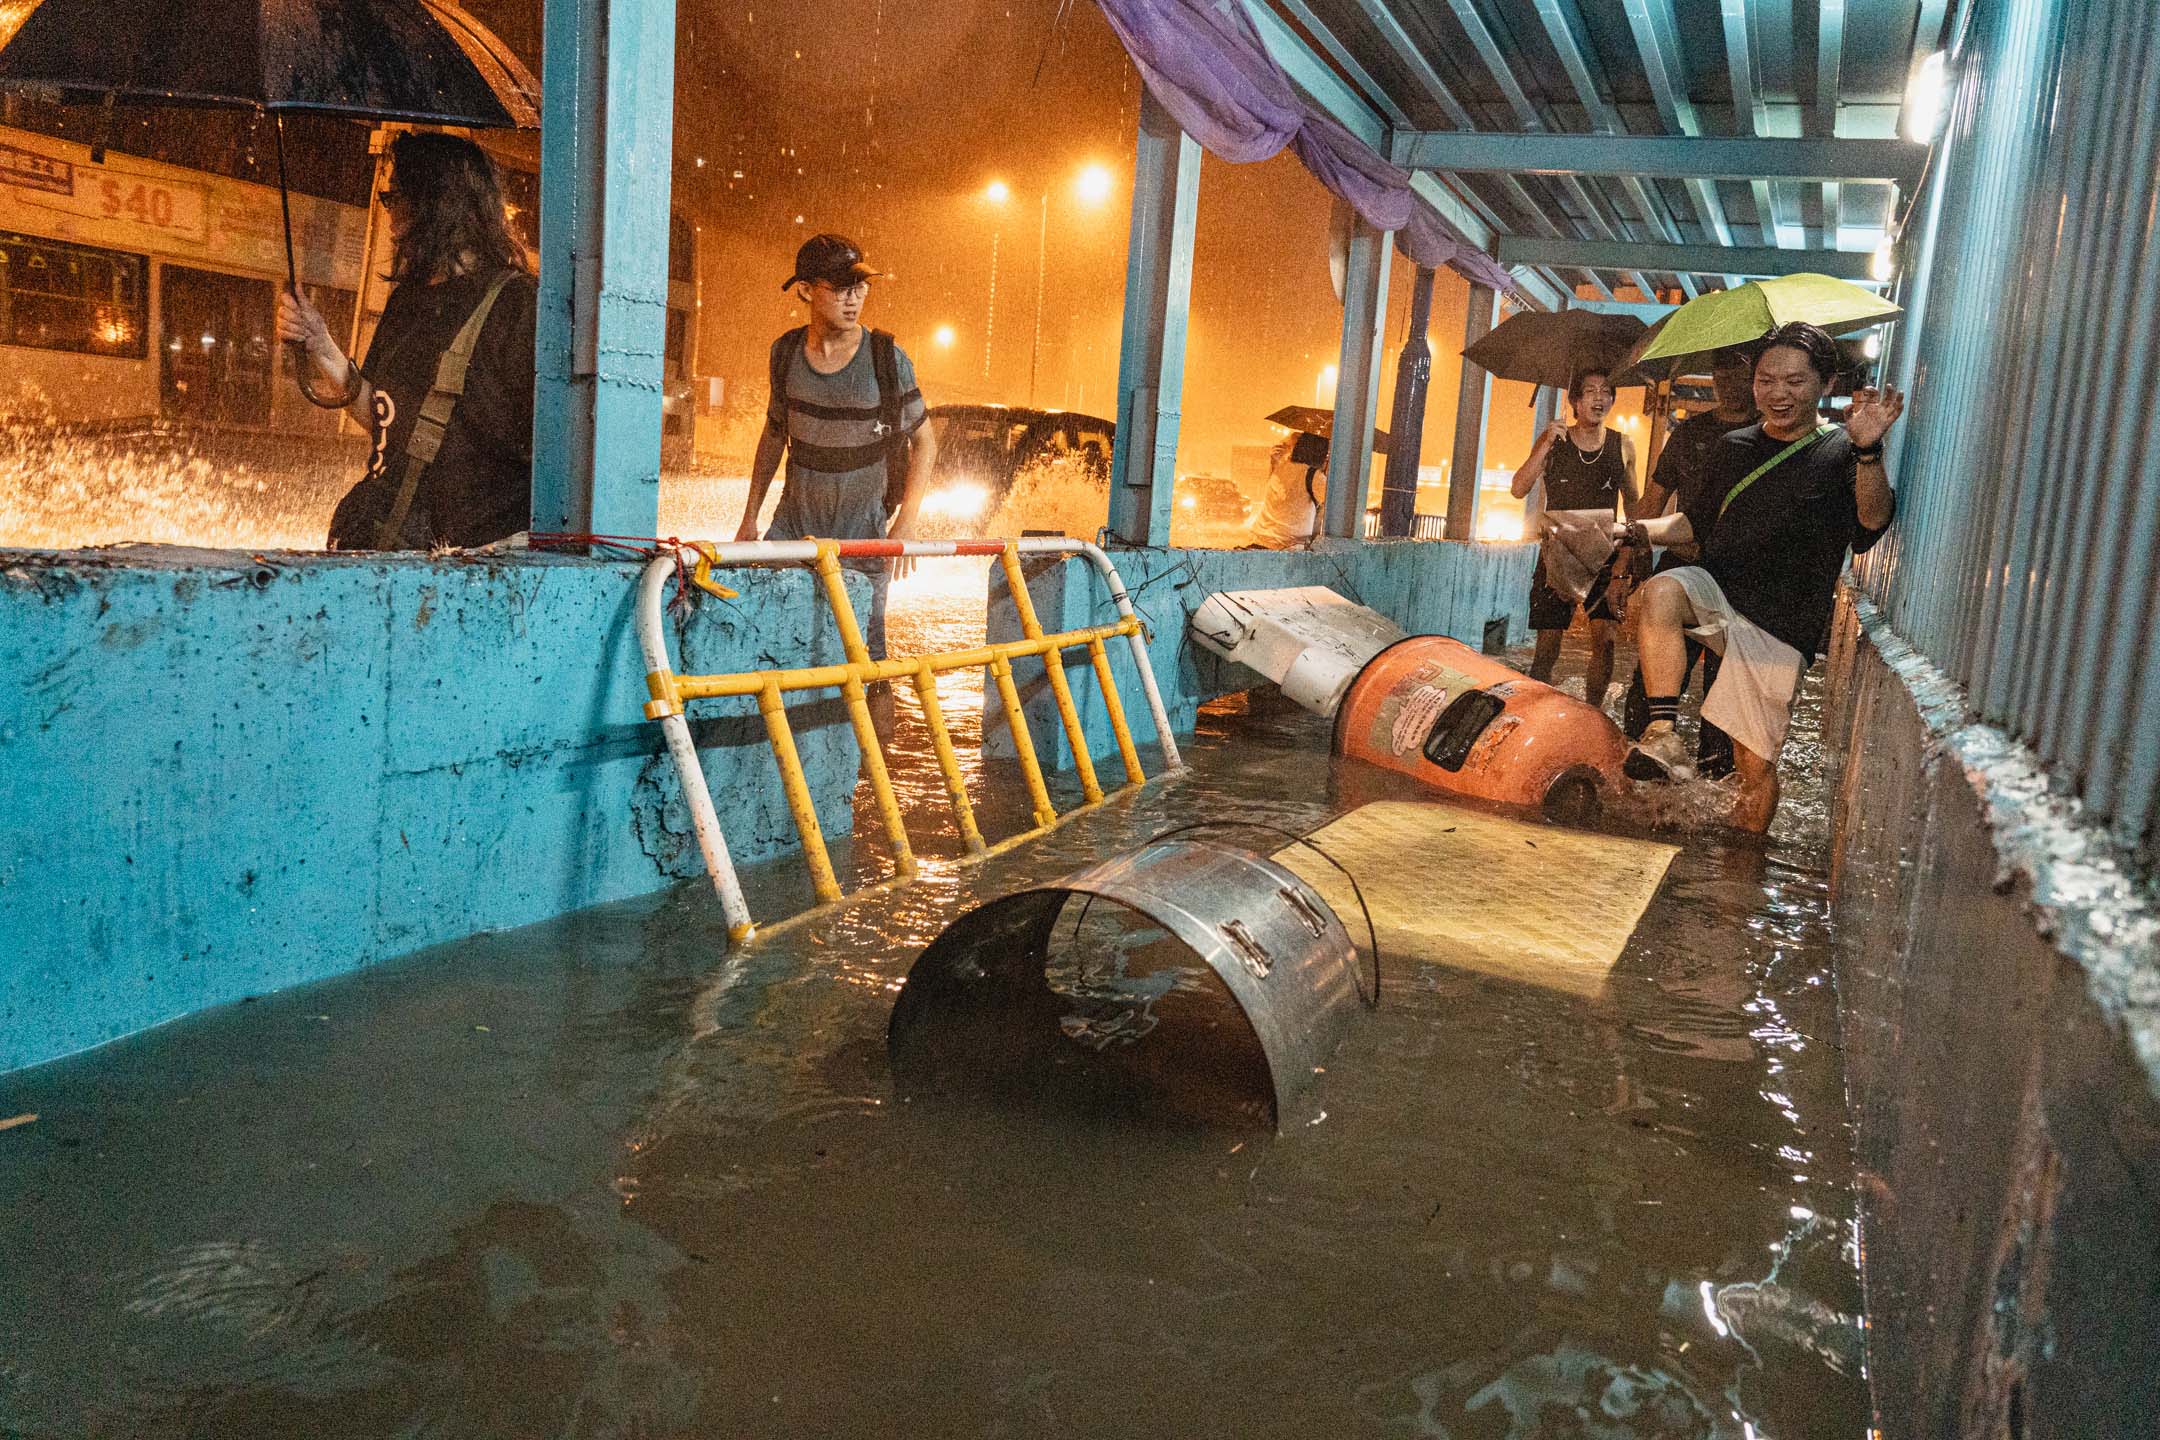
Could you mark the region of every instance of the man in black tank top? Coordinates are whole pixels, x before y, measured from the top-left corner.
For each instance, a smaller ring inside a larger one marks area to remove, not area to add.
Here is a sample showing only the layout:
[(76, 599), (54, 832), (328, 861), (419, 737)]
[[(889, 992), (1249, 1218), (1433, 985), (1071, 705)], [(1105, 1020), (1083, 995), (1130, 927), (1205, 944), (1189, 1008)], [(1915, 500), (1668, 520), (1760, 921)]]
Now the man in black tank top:
[[(1510, 485), (1516, 498), (1526, 498), (1541, 480), (1545, 485), (1545, 511), (1598, 510), (1617, 515), (1638, 497), (1632, 440), (1603, 426), (1616, 396), (1608, 374), (1598, 369), (1579, 372), (1567, 387), (1572, 424), (1556, 420), (1538, 440)], [(1542, 546), (1529, 591), (1530, 626), (1538, 635), (1530, 677), (1549, 684), (1563, 638), (1579, 604), (1548, 582)], [(1601, 708), (1612, 674), (1616, 615), (1605, 602), (1602, 585), (1596, 585), (1584, 607), (1592, 643), (1584, 693), (1588, 702)]]

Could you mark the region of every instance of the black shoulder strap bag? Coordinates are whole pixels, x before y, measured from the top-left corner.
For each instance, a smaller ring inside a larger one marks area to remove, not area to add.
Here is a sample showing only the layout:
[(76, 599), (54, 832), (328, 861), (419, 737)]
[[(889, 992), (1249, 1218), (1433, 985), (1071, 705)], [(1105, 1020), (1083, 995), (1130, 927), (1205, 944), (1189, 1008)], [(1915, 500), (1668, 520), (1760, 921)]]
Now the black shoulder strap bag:
[(394, 549), (425, 472), (436, 457), (465, 386), (470, 364), (485, 324), (503, 288), (520, 272), (506, 269), (497, 274), (441, 358), (431, 388), (409, 434), (400, 486), (393, 502), (377, 529), (374, 549)]

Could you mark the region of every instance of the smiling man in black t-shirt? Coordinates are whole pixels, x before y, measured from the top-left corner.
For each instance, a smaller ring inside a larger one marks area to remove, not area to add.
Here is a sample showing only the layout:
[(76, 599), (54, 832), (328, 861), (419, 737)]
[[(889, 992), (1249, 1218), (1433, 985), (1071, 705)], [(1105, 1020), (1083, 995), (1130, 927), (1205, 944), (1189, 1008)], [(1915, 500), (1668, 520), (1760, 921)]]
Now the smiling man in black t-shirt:
[[(1680, 421), (1665, 442), (1640, 504), (1631, 512), (1638, 518), (1660, 518), (1669, 507), (1689, 518), (1693, 541), (1666, 546), (1654, 569), (1659, 573), (1699, 562), (1701, 543), (1712, 533), (1722, 492), (1711, 493), (1715, 457), (1726, 435), (1758, 422), (1752, 395), (1752, 349), (1731, 347), (1716, 351), (1710, 364), (1714, 407)], [(1695, 762), (1698, 775), (1718, 779), (1734, 770), (1732, 739), (1707, 721), (1700, 728)], [(1641, 737), (1649, 722), (1646, 688), (1639, 663), (1626, 692), (1623, 728), (1630, 740)], [(1703, 690), (1715, 684), (1720, 656), (1691, 636), (1679, 690), (1684, 692), (1698, 659), (1704, 667)]]
[[(1628, 756), (1626, 772), (1638, 779), (1685, 779), (1692, 773), (1673, 725), (1690, 633), (1722, 655), (1719, 676), (1704, 701), (1703, 717), (1733, 736), (1741, 789), (1734, 822), (1757, 831), (1766, 830), (1779, 800), (1776, 766), (1800, 675), (1822, 649), (1846, 552), (1870, 549), (1895, 517), (1895, 499), (1882, 468), (1882, 437), (1902, 412), (1905, 397), (1894, 389), (1856, 392), (1843, 429), (1820, 423), (1818, 406), (1838, 364), (1835, 341), (1816, 326), (1795, 323), (1773, 332), (1756, 358), (1752, 387), (1762, 423), (1733, 431), (1721, 441), (1707, 472), (1719, 509), (1698, 565), (1674, 569), (1645, 583), (1639, 595), (1641, 663), (1652, 721)], [(1681, 514), (1646, 523), (1651, 539), (1676, 544), (1693, 538), (1692, 524)]]

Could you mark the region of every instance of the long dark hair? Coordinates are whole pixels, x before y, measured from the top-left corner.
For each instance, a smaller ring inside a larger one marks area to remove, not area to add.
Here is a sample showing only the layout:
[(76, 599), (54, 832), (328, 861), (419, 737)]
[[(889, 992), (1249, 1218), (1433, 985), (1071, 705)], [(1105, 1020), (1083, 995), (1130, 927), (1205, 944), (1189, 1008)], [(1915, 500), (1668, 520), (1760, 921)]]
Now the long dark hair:
[(397, 245), (390, 270), (391, 280), (427, 283), (454, 274), (461, 255), (471, 252), (474, 269), (484, 274), (503, 269), (527, 270), (524, 254), (510, 234), (502, 183), (496, 164), (483, 148), (466, 138), (430, 132), (401, 133), (391, 144), (392, 183), (414, 216), (404, 241)]

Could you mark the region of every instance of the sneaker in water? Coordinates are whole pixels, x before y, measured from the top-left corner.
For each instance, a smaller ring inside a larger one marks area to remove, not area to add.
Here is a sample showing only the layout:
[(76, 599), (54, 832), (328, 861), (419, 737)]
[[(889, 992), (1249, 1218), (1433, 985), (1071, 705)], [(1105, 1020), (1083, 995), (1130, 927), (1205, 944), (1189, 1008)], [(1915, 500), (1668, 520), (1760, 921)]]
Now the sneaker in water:
[(1622, 768), (1629, 778), (1642, 781), (1681, 782), (1694, 778), (1694, 768), (1684, 744), (1671, 723), (1661, 721), (1650, 725), (1630, 749)]

